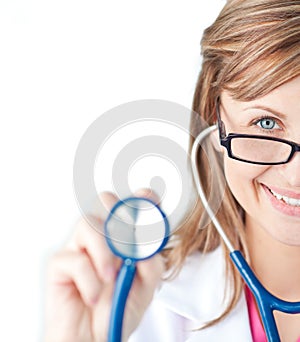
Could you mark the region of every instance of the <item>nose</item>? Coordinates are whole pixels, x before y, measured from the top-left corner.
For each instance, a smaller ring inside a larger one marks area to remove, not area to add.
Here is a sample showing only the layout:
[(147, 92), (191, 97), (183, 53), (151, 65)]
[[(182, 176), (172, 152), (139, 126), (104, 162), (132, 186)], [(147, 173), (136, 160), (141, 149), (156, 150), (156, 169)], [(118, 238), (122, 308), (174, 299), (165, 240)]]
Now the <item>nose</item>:
[(291, 186), (296, 187), (300, 187), (300, 149), (297, 149), (297, 150), (294, 154), (291, 160), (286, 164), (281, 165), (280, 171), (283, 176)]

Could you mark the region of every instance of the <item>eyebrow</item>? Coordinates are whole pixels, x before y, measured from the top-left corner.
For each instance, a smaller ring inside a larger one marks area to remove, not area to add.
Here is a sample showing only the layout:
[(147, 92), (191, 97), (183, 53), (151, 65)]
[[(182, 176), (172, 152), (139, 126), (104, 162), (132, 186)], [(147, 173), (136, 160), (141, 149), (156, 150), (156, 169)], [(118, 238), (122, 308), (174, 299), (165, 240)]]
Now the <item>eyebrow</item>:
[(252, 105), (254, 106), (244, 108), (244, 110), (256, 109), (260, 109), (270, 112), (279, 117), (283, 119), (286, 119), (287, 117), (286, 115), (276, 110), (266, 106), (262, 105)]

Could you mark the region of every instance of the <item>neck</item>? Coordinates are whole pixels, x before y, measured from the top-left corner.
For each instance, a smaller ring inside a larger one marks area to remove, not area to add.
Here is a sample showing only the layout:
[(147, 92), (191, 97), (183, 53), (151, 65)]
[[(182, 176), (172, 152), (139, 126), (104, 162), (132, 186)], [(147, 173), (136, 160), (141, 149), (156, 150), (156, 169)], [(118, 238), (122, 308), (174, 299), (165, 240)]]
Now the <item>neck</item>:
[(251, 267), (260, 281), (266, 289), (279, 298), (290, 301), (300, 301), (300, 246), (290, 246), (274, 239), (262, 228), (256, 226), (251, 218), (246, 218), (246, 230), (247, 242), (249, 250)]

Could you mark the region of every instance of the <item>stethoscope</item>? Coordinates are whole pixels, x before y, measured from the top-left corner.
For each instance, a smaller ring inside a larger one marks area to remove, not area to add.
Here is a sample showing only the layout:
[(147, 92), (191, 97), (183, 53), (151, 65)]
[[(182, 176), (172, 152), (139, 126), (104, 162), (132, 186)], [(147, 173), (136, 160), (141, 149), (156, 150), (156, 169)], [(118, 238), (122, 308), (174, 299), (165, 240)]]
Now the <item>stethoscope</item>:
[(218, 232), (230, 252), (231, 259), (254, 296), (258, 306), (265, 331), (269, 342), (280, 342), (278, 331), (274, 317), (273, 311), (280, 311), (285, 313), (294, 314), (300, 313), (300, 302), (289, 302), (278, 298), (265, 289), (265, 288), (259, 281), (242, 255), (240, 251), (234, 249), (232, 245), (212, 210), (209, 205), (203, 190), (198, 174), (196, 159), (198, 148), (207, 136), (212, 132), (217, 129), (216, 125), (204, 129), (197, 137), (194, 142), (191, 153), (192, 169), (194, 179), (197, 189), (199, 195), (205, 209)]
[[(136, 262), (149, 258), (160, 251), (166, 244), (170, 233), (168, 220), (162, 210), (153, 202), (146, 198), (139, 198), (132, 197), (119, 201), (113, 208), (105, 223), (105, 233), (108, 244), (113, 252), (115, 254), (123, 259), (123, 263), (118, 275), (113, 298), (108, 338), (108, 342), (120, 342), (122, 334), (122, 327), (125, 304), (135, 275), (136, 267)], [(193, 144), (191, 154), (192, 171), (197, 190), (204, 207), (222, 239), (230, 252), (231, 259), (254, 296), (258, 306), (266, 335), (269, 342), (281, 342), (274, 317), (273, 311), (277, 310), (285, 313), (294, 314), (300, 313), (300, 302), (291, 302), (285, 301), (276, 297), (264, 288), (253, 272), (240, 251), (235, 250), (228, 238), (210, 206), (205, 195), (198, 174), (196, 153), (206, 137), (218, 128), (216, 125), (204, 129), (196, 138)]]
[(166, 216), (156, 203), (148, 198), (138, 197), (130, 197), (120, 201), (115, 204), (106, 220), (104, 225), (106, 240), (113, 253), (123, 260), (122, 265), (118, 274), (114, 291), (109, 325), (108, 342), (120, 342), (122, 339), (122, 333), (123, 319), (126, 301), (136, 273), (136, 262), (150, 258), (163, 249), (167, 242), (170, 233), (169, 224)]

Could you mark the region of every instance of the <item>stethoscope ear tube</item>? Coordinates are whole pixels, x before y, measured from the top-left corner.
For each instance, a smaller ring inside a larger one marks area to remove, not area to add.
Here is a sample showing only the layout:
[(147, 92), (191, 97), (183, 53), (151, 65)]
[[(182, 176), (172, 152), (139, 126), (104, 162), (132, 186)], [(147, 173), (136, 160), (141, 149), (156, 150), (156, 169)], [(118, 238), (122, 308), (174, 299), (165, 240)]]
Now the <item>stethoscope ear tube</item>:
[(267, 291), (259, 281), (242, 255), (240, 251), (235, 251), (230, 253), (230, 257), (242, 276), (244, 280), (248, 286), (255, 297), (256, 301), (258, 305), (264, 327), (267, 337), (269, 342), (280, 342), (280, 339), (274, 318), (273, 311), (276, 310), (290, 314), (295, 314), (300, 313), (300, 302), (288, 302), (280, 299), (271, 294), (268, 290)]
[(242, 255), (240, 251), (235, 251), (230, 253), (230, 256), (233, 262), (239, 271), (244, 280), (255, 297), (256, 301), (258, 305), (265, 331), (269, 342), (280, 342), (280, 338), (277, 330), (276, 325), (274, 318), (273, 311), (274, 310), (273, 305), (275, 297), (266, 290), (258, 280), (246, 261)]

